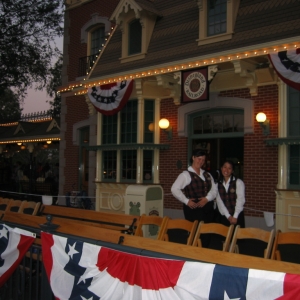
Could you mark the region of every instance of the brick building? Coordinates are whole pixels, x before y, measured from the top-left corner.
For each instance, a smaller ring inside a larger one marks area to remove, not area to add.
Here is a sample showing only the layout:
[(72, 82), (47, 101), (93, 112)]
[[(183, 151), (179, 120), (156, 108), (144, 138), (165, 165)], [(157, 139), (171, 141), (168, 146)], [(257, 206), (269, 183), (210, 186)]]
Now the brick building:
[[(61, 88), (62, 100), (60, 159), (60, 194), (82, 186), (87, 189), (90, 196), (95, 196), (97, 209), (124, 212), (126, 188), (133, 184), (162, 186), (164, 193), (164, 213), (172, 217), (182, 217), (182, 204), (171, 195), (170, 188), (179, 173), (187, 168), (191, 151), (198, 147), (208, 152), (207, 169), (213, 171), (219, 168), (223, 159), (230, 158), (236, 162), (235, 174), (244, 180), (246, 188), (246, 226), (265, 227), (263, 212), (273, 212), (276, 216), (276, 227), (285, 230), (300, 230), (300, 219), (291, 215), (300, 215), (300, 93), (289, 85), (274, 68), (270, 58), (286, 51), (297, 56), (300, 45), (299, 34), (300, 22), (298, 1), (208, 0), (124, 0), (116, 1), (82, 0), (78, 1), (66, 0), (63, 83)], [(116, 114), (108, 115), (99, 107), (101, 86), (105, 90), (133, 80), (133, 88), (128, 100)], [(266, 113), (267, 121), (261, 126), (256, 120), (256, 115), (260, 112)], [(160, 129), (158, 123), (161, 118), (167, 118), (170, 124), (167, 130)], [(206, 83), (202, 86), (202, 77)]]

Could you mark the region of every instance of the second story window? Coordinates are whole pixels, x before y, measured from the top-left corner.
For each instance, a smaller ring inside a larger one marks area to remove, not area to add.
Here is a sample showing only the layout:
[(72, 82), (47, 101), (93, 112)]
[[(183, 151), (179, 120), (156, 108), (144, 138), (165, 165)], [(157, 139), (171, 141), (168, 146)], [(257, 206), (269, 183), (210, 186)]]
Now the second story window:
[(223, 33), (226, 33), (227, 27), (227, 0), (209, 0), (207, 14), (207, 36), (211, 36)]
[(90, 53), (91, 55), (98, 54), (100, 49), (103, 47), (105, 40), (105, 38), (104, 27), (98, 27), (98, 28), (91, 32), (91, 46)]
[(135, 19), (137, 20), (134, 20), (128, 24), (129, 31), (128, 38), (128, 55), (131, 55), (141, 53), (142, 45), (142, 27), (139, 19)]

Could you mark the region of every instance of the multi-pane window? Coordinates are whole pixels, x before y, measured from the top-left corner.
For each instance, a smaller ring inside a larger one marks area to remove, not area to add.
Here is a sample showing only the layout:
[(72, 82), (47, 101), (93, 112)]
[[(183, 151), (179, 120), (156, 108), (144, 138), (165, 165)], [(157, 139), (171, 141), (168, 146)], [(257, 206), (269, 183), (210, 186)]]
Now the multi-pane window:
[[(295, 137), (300, 138), (300, 92), (294, 89), (289, 87), (288, 90), (288, 137), (291, 138)], [(300, 188), (300, 145), (289, 145), (289, 179), (288, 186), (293, 187)]]
[(211, 134), (222, 133), (243, 132), (244, 130), (244, 116), (243, 111), (238, 110), (234, 111), (229, 111), (223, 110), (221, 111), (206, 112), (201, 115), (197, 115), (193, 120), (193, 134)]
[(142, 27), (139, 19), (136, 19), (134, 20), (128, 24), (129, 33), (128, 38), (128, 55), (131, 55), (141, 53), (142, 43)]
[(208, 0), (207, 17), (207, 36), (212, 36), (227, 32), (227, 0)]
[[(139, 147), (138, 144), (145, 143), (150, 144), (154, 142), (154, 124), (155, 100), (144, 100), (144, 109), (143, 113), (144, 127), (144, 133), (143, 137), (144, 141), (138, 141), (138, 130), (140, 130), (138, 123), (138, 100), (130, 100), (119, 113), (111, 116), (102, 116), (102, 143), (103, 147), (102, 154), (102, 180), (107, 181), (135, 182), (137, 179), (137, 175), (138, 157), (143, 157), (143, 159), (139, 166), (141, 173), (141, 179), (144, 182), (153, 183), (153, 169), (154, 153), (153, 149), (145, 150)], [(106, 145), (113, 148), (110, 150), (106, 150)]]
[(98, 28), (91, 32), (91, 46), (90, 53), (91, 55), (98, 54), (100, 49), (103, 47), (105, 40), (105, 38), (104, 27), (98, 27)]

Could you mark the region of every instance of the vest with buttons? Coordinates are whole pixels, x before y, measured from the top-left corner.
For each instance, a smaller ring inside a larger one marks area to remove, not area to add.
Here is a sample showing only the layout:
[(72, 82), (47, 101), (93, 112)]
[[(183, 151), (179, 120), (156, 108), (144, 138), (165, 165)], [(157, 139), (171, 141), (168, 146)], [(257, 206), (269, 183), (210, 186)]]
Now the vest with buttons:
[(189, 171), (188, 171), (191, 177), (191, 181), (189, 185), (188, 185), (184, 188), (184, 192), (187, 198), (197, 198), (206, 197), (207, 194), (210, 190), (212, 186), (210, 174), (206, 172), (203, 173), (204, 178), (205, 176), (205, 181), (200, 178), (196, 173)]
[(236, 203), (237, 194), (236, 193), (236, 180), (237, 179), (233, 180), (229, 183), (229, 187), (227, 193), (224, 186), (220, 181), (218, 184), (218, 189), (220, 197), (222, 200), (229, 213), (232, 216), (234, 214)]

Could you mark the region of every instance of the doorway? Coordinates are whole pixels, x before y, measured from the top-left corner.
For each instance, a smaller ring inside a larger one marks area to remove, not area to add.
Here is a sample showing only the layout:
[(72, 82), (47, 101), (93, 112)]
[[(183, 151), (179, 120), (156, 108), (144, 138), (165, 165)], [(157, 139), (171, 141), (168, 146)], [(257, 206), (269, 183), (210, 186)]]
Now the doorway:
[(227, 159), (232, 160), (235, 165), (234, 172), (235, 176), (243, 180), (244, 172), (244, 137), (227, 137), (225, 138), (197, 139), (192, 139), (192, 149), (201, 149), (207, 152), (207, 160), (205, 169), (213, 174), (220, 168), (223, 161)]

